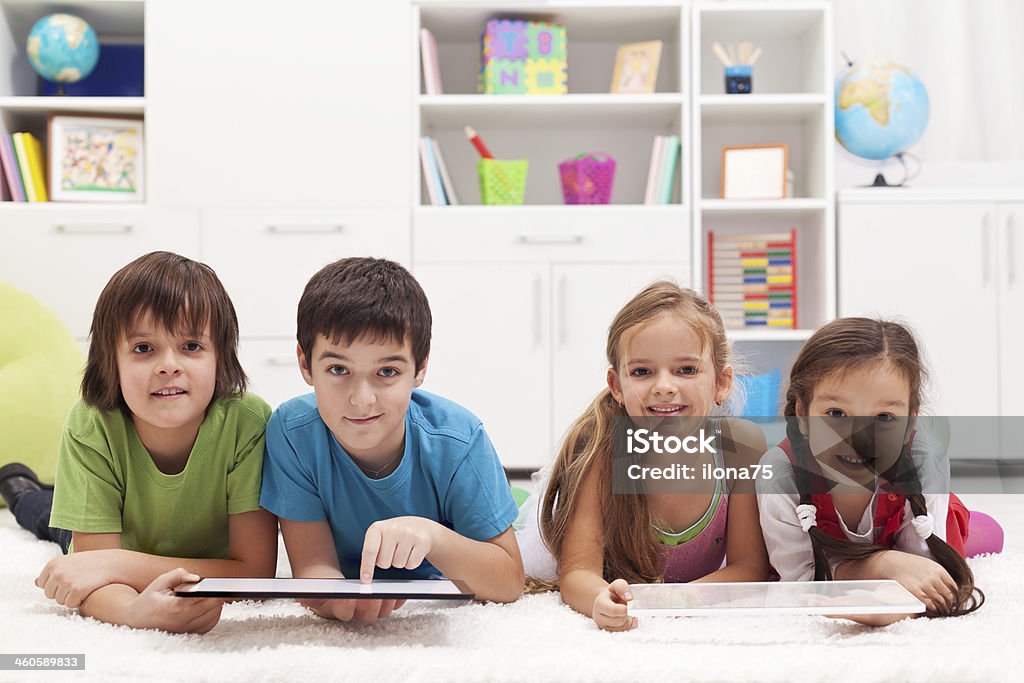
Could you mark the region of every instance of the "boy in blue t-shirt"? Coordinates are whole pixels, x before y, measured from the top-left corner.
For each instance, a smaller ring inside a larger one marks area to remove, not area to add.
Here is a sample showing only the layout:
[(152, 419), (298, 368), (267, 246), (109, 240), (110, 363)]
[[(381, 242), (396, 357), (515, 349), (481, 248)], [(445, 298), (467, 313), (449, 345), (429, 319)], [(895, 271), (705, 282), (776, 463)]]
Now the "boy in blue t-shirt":
[[(410, 273), (395, 262), (369, 258), (346, 258), (326, 266), (309, 281), (298, 305), (298, 361), (304, 380), (314, 388), (314, 394), (297, 397), (277, 407), (268, 424), (260, 505), (278, 516), (295, 578), (359, 577), (365, 583), (377, 578), (428, 578), (442, 576), (463, 581), (480, 599), (504, 602), (516, 600), (524, 590), (524, 567), (511, 525), (518, 511), (497, 455), (479, 419), (455, 403), (417, 389), (426, 374), (432, 319), (426, 295)], [(369, 621), (384, 617), (402, 603), (391, 600), (321, 600), (302, 603), (324, 618)]]

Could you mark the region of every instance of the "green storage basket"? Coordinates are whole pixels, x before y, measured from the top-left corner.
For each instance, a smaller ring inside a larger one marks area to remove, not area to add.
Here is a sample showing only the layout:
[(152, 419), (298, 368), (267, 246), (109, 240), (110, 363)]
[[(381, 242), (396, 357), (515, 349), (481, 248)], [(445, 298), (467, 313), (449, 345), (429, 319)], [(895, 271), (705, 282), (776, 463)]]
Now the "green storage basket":
[(515, 160), (485, 159), (479, 159), (477, 169), (480, 182), (481, 202), (486, 205), (514, 205), (523, 203), (528, 163), (527, 159)]

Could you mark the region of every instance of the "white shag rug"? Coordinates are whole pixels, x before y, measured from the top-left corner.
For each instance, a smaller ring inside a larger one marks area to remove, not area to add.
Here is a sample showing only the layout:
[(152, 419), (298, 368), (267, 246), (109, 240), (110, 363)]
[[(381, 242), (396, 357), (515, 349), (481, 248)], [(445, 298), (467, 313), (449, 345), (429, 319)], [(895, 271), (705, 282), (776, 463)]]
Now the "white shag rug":
[[(598, 631), (592, 622), (561, 604), (557, 594), (531, 595), (511, 605), (409, 603), (386, 620), (370, 625), (344, 624), (317, 619), (292, 601), (228, 604), (217, 627), (206, 635), (177, 635), (112, 626), (84, 618), (48, 600), (32, 583), (39, 570), (59, 549), (18, 528), (8, 510), (0, 510), (0, 587), (3, 591), (0, 653), (84, 653), (85, 672), (0, 672), (0, 680), (113, 681), (337, 681), (653, 681), (657, 680), (776, 681), (1019, 681), (1024, 673), (1024, 589), (1019, 578), (1024, 556), (1015, 554), (978, 558), (970, 562), (989, 600), (978, 613), (957, 619), (911, 619), (879, 630), (823, 617), (720, 617), (644, 620), (636, 631), (615, 634)], [(278, 575), (288, 575), (284, 557)]]

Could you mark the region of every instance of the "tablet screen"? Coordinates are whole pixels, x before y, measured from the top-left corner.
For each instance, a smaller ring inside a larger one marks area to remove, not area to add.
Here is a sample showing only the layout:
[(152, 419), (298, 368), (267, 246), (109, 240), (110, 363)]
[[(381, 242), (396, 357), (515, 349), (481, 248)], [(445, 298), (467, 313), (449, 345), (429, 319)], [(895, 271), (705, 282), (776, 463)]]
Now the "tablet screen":
[(244, 578), (205, 578), (196, 583), (184, 585), (175, 590), (175, 596), (186, 597), (258, 598), (306, 598), (393, 599), (472, 600), (474, 596), (462, 582), (447, 580), (376, 580), (366, 585), (355, 579), (311, 579), (278, 578), (272, 579)]
[(923, 613), (926, 607), (897, 581), (774, 582), (661, 584), (636, 584), (629, 587), (635, 599), (628, 604), (629, 614), (639, 616), (690, 616), (724, 614), (813, 614), (835, 615), (856, 614), (894, 614)]

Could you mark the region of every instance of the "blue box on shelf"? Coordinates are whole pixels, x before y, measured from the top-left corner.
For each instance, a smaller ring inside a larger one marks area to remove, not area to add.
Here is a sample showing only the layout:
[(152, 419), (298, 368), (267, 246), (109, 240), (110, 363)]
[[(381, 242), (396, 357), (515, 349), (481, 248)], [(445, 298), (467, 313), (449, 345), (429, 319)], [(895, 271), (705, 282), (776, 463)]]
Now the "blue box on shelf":
[(729, 94), (748, 94), (752, 92), (752, 65), (734, 65), (725, 67), (725, 91)]
[[(93, 72), (87, 77), (77, 82), (65, 85), (65, 96), (92, 97), (140, 97), (144, 95), (144, 46), (140, 44), (101, 44), (98, 62)], [(58, 84), (39, 78), (38, 94), (45, 96), (55, 96)]]

